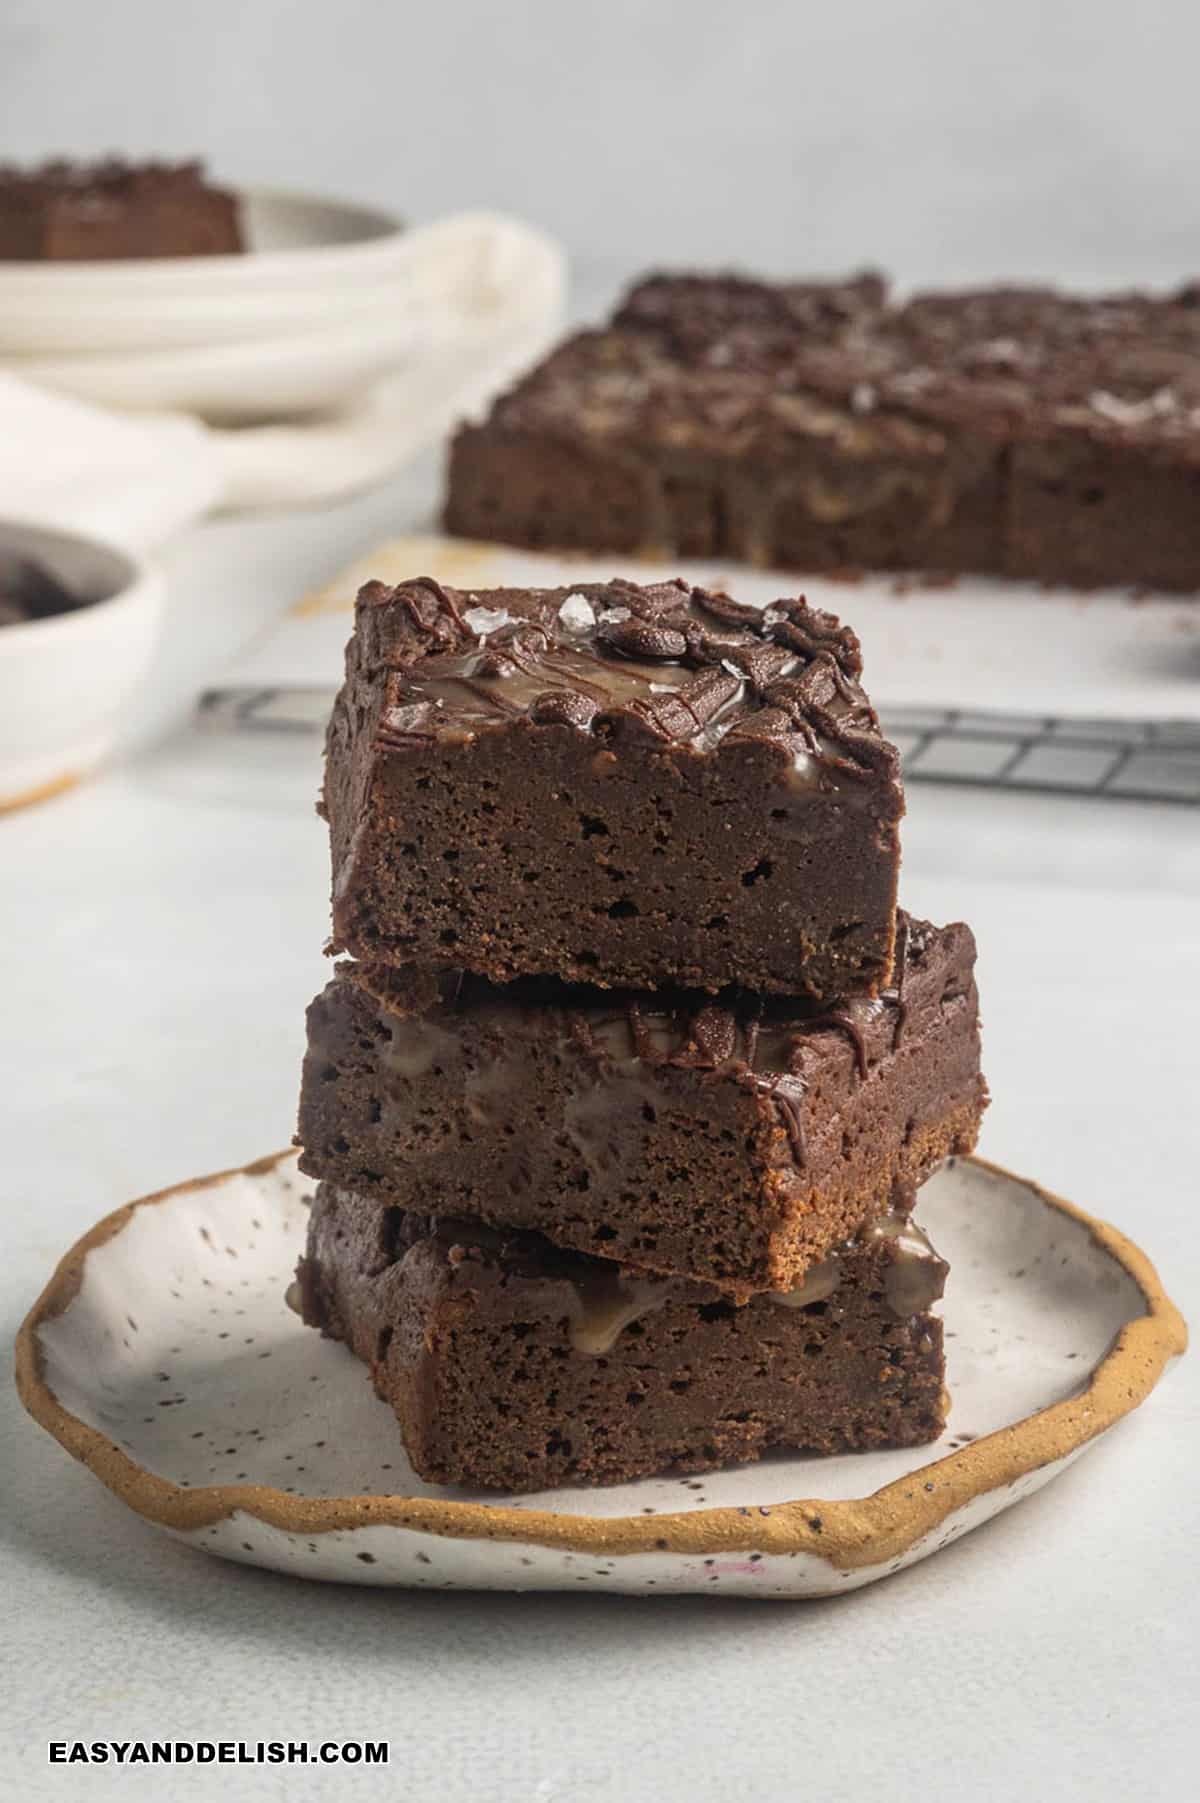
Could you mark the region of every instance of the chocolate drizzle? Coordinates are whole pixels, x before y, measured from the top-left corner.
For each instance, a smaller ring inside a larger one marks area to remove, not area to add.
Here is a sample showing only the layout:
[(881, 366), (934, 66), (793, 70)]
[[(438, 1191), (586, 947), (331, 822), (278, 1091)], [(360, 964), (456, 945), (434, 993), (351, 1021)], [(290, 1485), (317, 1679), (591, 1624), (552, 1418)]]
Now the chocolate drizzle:
[[(807, 1149), (803, 1116), (800, 1106), (804, 1093), (804, 1082), (798, 1073), (791, 1072), (756, 1078), (756, 1086), (773, 1101), (784, 1126), (795, 1163), (801, 1170), (807, 1162)], [(780, 1087), (785, 1082), (795, 1085), (794, 1090), (786, 1091)]]
[[(360, 593), (360, 613), (375, 620), (371, 655), (390, 670), (388, 718), (379, 732), (382, 744), (399, 744), (481, 729), (515, 717), (603, 736), (634, 732), (661, 743), (710, 750), (728, 735), (784, 744), (793, 756), (802, 752), (822, 772), (852, 777), (899, 768), (860, 683), (861, 655), (857, 637), (830, 615), (808, 607), (802, 599), (782, 599), (763, 611), (678, 580), (643, 587), (620, 580), (566, 590), (489, 590), (465, 594), (424, 576), (391, 589), (369, 582)], [(471, 627), (477, 610), (500, 621), (481, 633)]]
[(860, 1081), (866, 1078), (868, 1067), (867, 1051), (861, 1027), (851, 1014), (843, 1010), (832, 1010), (820, 1014), (807, 1021), (797, 1033), (797, 1040), (802, 1041), (804, 1037), (812, 1033), (832, 1029), (844, 1033), (850, 1042), (854, 1052), (857, 1074)]
[[(908, 959), (924, 953), (928, 932), (924, 922), (913, 924), (903, 911), (898, 916), (896, 967), (897, 987), (878, 998), (779, 1022), (777, 1014), (769, 1016), (763, 1003), (741, 995), (707, 1003), (688, 1014), (669, 1006), (656, 1010), (633, 996), (615, 1007), (609, 1026), (624, 1022), (630, 1054), (648, 1065), (700, 1070), (715, 1080), (732, 1069), (775, 1106), (798, 1167), (808, 1161), (803, 1105), (808, 1073), (804, 1062), (811, 1040), (830, 1031), (843, 1035), (852, 1051), (856, 1080), (864, 1083), (872, 1065), (867, 1030), (890, 1011), (894, 1019), (890, 1050), (896, 1050), (908, 1004), (903, 998)], [(592, 1047), (600, 1043), (594, 1023), (583, 1010), (570, 1010), (570, 1031)], [(764, 1052), (763, 1029), (773, 1021), (771, 1045)], [(767, 1069), (757, 1069), (763, 1054), (770, 1063)]]

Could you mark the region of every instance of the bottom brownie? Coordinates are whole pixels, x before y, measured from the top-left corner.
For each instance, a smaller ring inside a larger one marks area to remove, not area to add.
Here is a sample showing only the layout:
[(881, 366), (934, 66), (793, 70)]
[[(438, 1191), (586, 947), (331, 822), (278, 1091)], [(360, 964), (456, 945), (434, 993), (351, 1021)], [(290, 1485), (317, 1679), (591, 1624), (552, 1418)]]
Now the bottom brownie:
[(525, 1492), (572, 1482), (606, 1483), (668, 1471), (695, 1472), (785, 1449), (823, 1454), (924, 1443), (937, 1437), (946, 1421), (941, 1322), (927, 1312), (941, 1294), (947, 1268), (918, 1228), (901, 1216), (887, 1215), (810, 1271), (796, 1291), (760, 1294), (740, 1307), (709, 1285), (648, 1276), (600, 1259), (561, 1250), (540, 1236), (418, 1216), (324, 1184), (318, 1190), (298, 1279), (297, 1303), (305, 1322), (346, 1343), (369, 1366), (377, 1392), (397, 1413), (411, 1463), (425, 1480)]

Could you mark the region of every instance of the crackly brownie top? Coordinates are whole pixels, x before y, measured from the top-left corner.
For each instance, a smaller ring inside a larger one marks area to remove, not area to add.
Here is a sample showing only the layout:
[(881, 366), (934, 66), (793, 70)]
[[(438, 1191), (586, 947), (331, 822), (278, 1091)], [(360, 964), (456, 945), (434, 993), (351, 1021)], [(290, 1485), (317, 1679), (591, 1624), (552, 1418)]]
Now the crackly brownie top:
[(737, 457), (779, 454), (798, 438), (825, 444), (842, 459), (890, 454), (940, 456), (948, 435), (966, 429), (998, 441), (1056, 433), (1167, 450), (1175, 457), (1200, 456), (1200, 283), (1161, 297), (1129, 292), (1081, 298), (1048, 288), (1014, 287), (922, 294), (900, 306), (887, 306), (879, 278), (861, 277), (842, 284), (767, 284), (740, 277), (656, 274), (634, 287), (605, 328), (576, 334), (493, 406), (492, 421), (501, 428), (629, 442), (632, 456), (640, 443)]
[[(648, 330), (606, 329), (578, 332), (493, 405), (491, 420), (499, 429), (627, 445), (633, 458), (648, 443), (665, 452), (688, 450), (723, 457), (782, 454), (797, 440), (819, 440), (843, 458), (867, 458), (887, 449), (911, 457), (938, 454), (944, 443), (934, 427), (899, 412), (864, 420), (848, 401), (855, 386), (870, 376), (875, 366), (858, 345), (843, 352), (837, 335), (810, 337), (791, 328), (731, 327), (715, 337), (702, 336), (683, 347), (679, 336)], [(816, 357), (814, 382), (807, 366)]]
[(880, 275), (867, 271), (840, 281), (769, 283), (734, 272), (716, 274), (655, 272), (636, 282), (615, 310), (611, 323), (614, 327), (659, 332), (684, 355), (723, 361), (720, 346), (732, 335), (744, 333), (801, 335), (818, 338), (839, 336), (847, 326), (880, 311), (885, 301), (886, 283)]
[(818, 787), (823, 771), (879, 772), (898, 780), (898, 754), (881, 736), (877, 716), (860, 685), (861, 659), (857, 637), (833, 616), (788, 598), (761, 610), (679, 580), (643, 586), (620, 580), (544, 590), (492, 589), (466, 592), (421, 577), (392, 588), (369, 582), (359, 594), (351, 657), (362, 668), (387, 668), (387, 697), (375, 741), (386, 748), (465, 738), (519, 718), (535, 726), (568, 727), (604, 740), (619, 734), (706, 752), (735, 737), (775, 745), (789, 764), (789, 779), (801, 787)]
[(847, 401), (861, 420), (897, 409), (941, 426), (969, 423), (1002, 437), (1068, 432), (1105, 440), (1169, 445), (1178, 452), (1200, 438), (1200, 293), (1192, 287), (1165, 298), (1123, 293), (1086, 300), (1050, 289), (997, 289), (921, 295), (863, 329), (850, 329), (833, 345), (806, 345), (793, 369), (793, 378), (832, 399)]

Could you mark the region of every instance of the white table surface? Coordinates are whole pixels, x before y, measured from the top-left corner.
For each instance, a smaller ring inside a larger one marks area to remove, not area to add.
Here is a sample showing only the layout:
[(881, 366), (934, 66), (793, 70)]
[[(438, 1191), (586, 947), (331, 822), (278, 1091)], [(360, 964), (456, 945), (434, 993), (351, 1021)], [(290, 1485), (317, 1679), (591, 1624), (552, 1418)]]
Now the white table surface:
[[(907, 1799), (936, 1803), (1194, 1798), (1197, 1688), (1197, 1360), (1190, 1360), (1133, 1419), (1044, 1492), (926, 1564), (844, 1600), (804, 1605), (351, 1591), (305, 1584), (184, 1551), (129, 1514), (20, 1412), (10, 1385), (1, 1394), (0, 1580), (8, 1668), (0, 1690), (0, 1796), (358, 1797), (568, 1800)], [(100, 1214), (132, 1196), (284, 1145), (292, 1131), (304, 1005), (323, 979), (327, 852), (313, 809), (317, 745), (201, 737), (186, 730), (74, 794), (0, 822), (8, 1233), (0, 1268), (6, 1343), (61, 1251)], [(978, 935), (992, 1104), (982, 1150), (1118, 1222), (1151, 1254), (1186, 1313), (1200, 1302), (1196, 1119), (1200, 814), (1183, 808), (994, 795), (913, 785), (905, 838), (905, 895), (914, 912), (970, 919)], [(172, 554), (173, 630), (147, 720), (158, 723), (284, 604), (379, 538), (414, 525), (434, 492), (432, 465), (372, 496), (321, 514), (207, 526)], [(393, 1756), (387, 1772), (241, 1767), (186, 1771), (46, 1769), (49, 1738), (388, 1738)]]

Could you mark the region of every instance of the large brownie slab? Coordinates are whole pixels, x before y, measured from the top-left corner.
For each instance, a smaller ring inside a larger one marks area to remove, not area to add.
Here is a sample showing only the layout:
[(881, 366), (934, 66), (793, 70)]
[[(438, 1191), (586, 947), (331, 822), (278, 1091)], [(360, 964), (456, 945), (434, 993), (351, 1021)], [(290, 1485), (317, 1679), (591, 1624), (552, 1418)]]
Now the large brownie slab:
[(426, 1481), (521, 1492), (572, 1482), (605, 1483), (666, 1471), (691, 1472), (759, 1457), (775, 1448), (824, 1454), (919, 1444), (937, 1438), (946, 1421), (941, 1322), (928, 1312), (942, 1291), (946, 1268), (918, 1229), (902, 1217), (879, 1221), (810, 1274), (803, 1288), (736, 1306), (703, 1285), (645, 1278), (608, 1261), (565, 1254), (535, 1235), (503, 1236), (467, 1223), (430, 1220), (322, 1185), (315, 1202), (295, 1297), (307, 1323), (346, 1343), (369, 1368), (376, 1390), (396, 1411), (411, 1464)]
[(243, 249), (236, 197), (229, 191), (209, 184), (198, 161), (177, 165), (125, 163), (116, 159), (88, 164), (56, 161), (28, 171), (0, 166), (0, 260), (65, 260), (69, 261), (236, 254)]
[(1200, 288), (1160, 297), (1135, 294), (1077, 297), (1042, 288), (1002, 288), (922, 295), (899, 307), (887, 304), (880, 284), (770, 285), (732, 278), (658, 275), (637, 286), (606, 327), (575, 334), (454, 439), (444, 518), (453, 533), (532, 546), (720, 557), (804, 569), (850, 566), (980, 571), (1085, 586), (1128, 582), (1177, 589), (1200, 587)]
[(879, 990), (891, 971), (902, 793), (897, 759), (862, 688), (858, 640), (831, 616), (786, 599), (763, 611), (678, 581), (643, 587), (620, 581), (549, 590), (456, 591), (422, 578), (391, 588), (369, 583), (360, 594), (343, 686), (329, 728), (323, 805), (332, 830), (334, 944), (366, 962), (468, 969), (502, 983), (523, 974), (649, 989), (672, 983), (714, 990), (733, 982), (758, 991), (826, 997)]
[(793, 1003), (763, 1006), (756, 998), (611, 994), (536, 982), (494, 987), (477, 980), (381, 972), (346, 964), (310, 1009), (298, 1135), (305, 1172), (401, 1207), (538, 1230), (559, 1244), (653, 1270), (699, 1277), (739, 1294), (788, 1286), (864, 1220), (910, 1194), (945, 1157), (972, 1149), (983, 1105), (973, 938), (965, 926), (934, 929), (903, 917), (898, 989), (826, 1011)]

